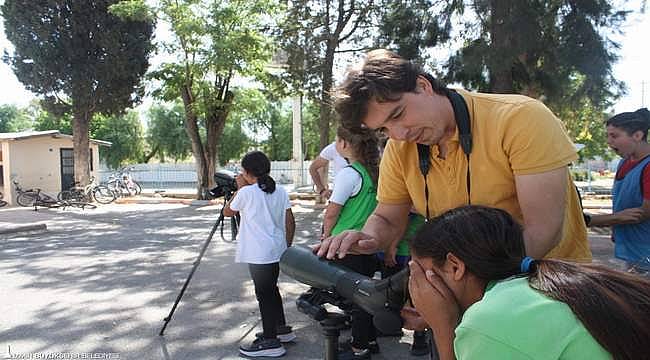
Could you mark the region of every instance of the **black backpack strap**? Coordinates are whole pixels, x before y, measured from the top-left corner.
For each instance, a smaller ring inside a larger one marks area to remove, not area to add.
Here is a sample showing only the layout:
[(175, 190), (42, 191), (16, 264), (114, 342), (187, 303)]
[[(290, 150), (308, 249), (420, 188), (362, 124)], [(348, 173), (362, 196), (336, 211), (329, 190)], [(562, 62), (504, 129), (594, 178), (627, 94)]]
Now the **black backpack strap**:
[(447, 95), (451, 103), (454, 112), (455, 120), (459, 130), (459, 137), (462, 149), (468, 157), (471, 152), (472, 148), (472, 141), (471, 126), (468, 108), (466, 103), (461, 95), (453, 89), (449, 89)]
[[(467, 183), (467, 194), (471, 204), (470, 190), (469, 156), (472, 150), (472, 143), (471, 124), (467, 105), (463, 97), (454, 90), (450, 89), (446, 89), (446, 95), (450, 101), (453, 109), (456, 124), (459, 130), (459, 138), (461, 146), (468, 160)], [(430, 218), (428, 203), (429, 193), (426, 179), (430, 166), (430, 145), (417, 144), (419, 168), (424, 178), (425, 186), (426, 218), (424, 219), (428, 222)]]

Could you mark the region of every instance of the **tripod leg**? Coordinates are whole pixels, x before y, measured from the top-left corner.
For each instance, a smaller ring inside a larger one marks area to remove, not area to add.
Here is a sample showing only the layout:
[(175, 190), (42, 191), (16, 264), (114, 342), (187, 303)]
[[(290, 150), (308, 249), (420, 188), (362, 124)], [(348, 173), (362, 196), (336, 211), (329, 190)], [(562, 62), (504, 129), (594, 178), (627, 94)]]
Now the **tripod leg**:
[(218, 226), (222, 223), (224, 218), (223, 213), (221, 213), (218, 219), (214, 225), (196, 260), (192, 269), (189, 274), (189, 275), (176, 299), (167, 317), (164, 318), (164, 324), (159, 333), (159, 336), (163, 336), (166, 328), (173, 315), (173, 314), (181, 299), (192, 278), (194, 273), (198, 267), (203, 256)]

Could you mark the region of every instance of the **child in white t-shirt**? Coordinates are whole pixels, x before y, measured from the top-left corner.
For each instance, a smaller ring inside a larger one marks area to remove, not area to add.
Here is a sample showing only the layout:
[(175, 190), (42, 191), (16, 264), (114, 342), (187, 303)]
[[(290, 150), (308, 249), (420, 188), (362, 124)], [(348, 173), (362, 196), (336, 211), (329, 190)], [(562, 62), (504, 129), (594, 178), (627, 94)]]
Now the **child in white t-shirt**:
[(236, 262), (247, 263), (253, 281), (262, 319), (263, 330), (251, 344), (240, 346), (240, 353), (247, 356), (255, 357), (259, 356), (276, 357), (284, 355), (286, 351), (281, 343), (292, 341), (296, 337), (286, 322), (281, 297), (277, 285), (280, 258), (287, 246), (291, 246), (295, 230), (295, 223), (287, 192), (281, 187), (276, 187), (276, 183), (270, 176), (270, 162), (266, 155), (258, 150), (245, 155), (241, 161), (242, 173), (236, 177), (238, 190), (224, 208), (224, 216), (233, 216), (240, 212), (241, 220), (237, 241)]

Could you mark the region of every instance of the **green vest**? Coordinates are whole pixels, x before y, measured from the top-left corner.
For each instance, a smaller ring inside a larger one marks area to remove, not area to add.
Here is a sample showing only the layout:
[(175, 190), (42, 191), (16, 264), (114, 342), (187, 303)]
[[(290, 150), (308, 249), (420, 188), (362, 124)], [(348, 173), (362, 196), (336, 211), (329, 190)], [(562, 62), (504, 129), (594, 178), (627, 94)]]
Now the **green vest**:
[(365, 168), (359, 162), (355, 162), (349, 165), (361, 175), (362, 182), (360, 191), (355, 195), (349, 198), (343, 206), (340, 213), (336, 224), (332, 230), (330, 235), (336, 235), (346, 230), (361, 230), (365, 224), (366, 220), (374, 210), (377, 204), (376, 195), (376, 188), (371, 177)]

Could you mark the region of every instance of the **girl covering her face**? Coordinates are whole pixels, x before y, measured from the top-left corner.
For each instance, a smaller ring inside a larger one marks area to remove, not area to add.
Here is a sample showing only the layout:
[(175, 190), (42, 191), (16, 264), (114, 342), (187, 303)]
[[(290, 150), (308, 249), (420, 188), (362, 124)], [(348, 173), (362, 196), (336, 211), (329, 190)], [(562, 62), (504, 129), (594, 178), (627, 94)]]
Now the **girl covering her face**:
[(411, 274), (409, 289), (415, 308), (432, 329), (441, 359), (495, 359), (534, 358), (557, 359), (628, 359), (639, 358), (639, 349), (647, 349), (650, 337), (650, 280), (600, 266), (545, 259), (536, 260), (526, 257), (521, 226), (504, 210), (479, 206), (465, 206), (448, 211), (424, 225), (410, 242), (413, 260), (410, 264)]

